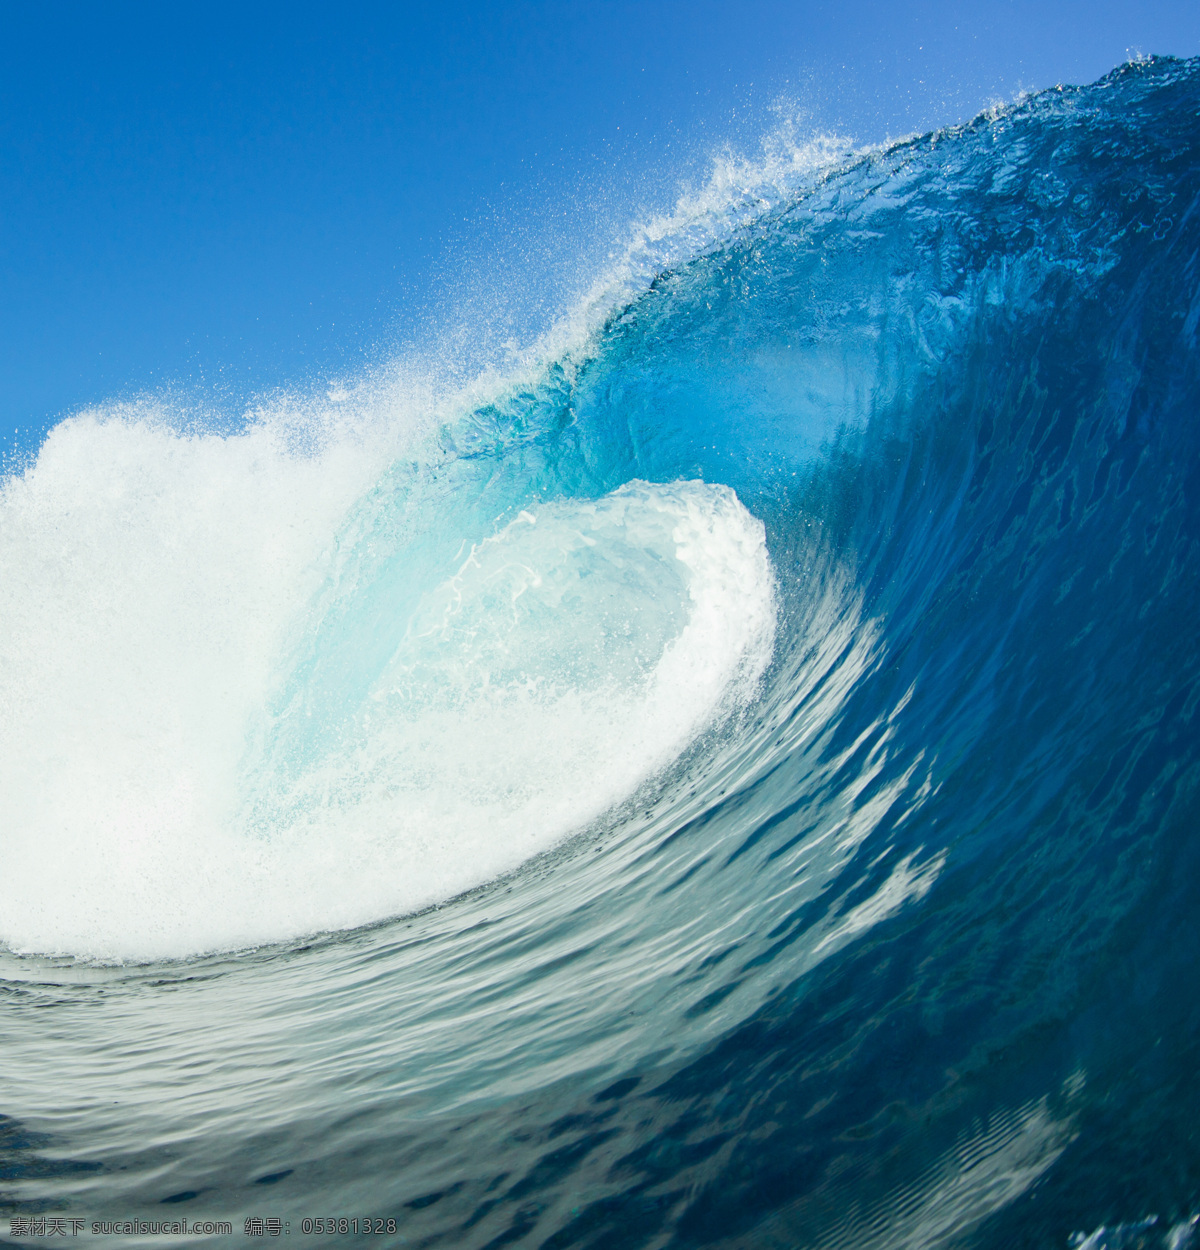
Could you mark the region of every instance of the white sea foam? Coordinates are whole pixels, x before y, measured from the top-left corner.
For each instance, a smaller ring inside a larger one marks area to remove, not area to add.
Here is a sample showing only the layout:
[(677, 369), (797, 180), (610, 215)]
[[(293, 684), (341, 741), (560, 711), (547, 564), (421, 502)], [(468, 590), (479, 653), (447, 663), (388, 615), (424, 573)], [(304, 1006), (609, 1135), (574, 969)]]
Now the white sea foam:
[(6, 481), (0, 494), (0, 791), (3, 801), (0, 939), (13, 948), (121, 959), (232, 949), (408, 912), (497, 876), (583, 827), (662, 768), (756, 681), (770, 654), (774, 629), (773, 584), (762, 527), (727, 488), (697, 483), (631, 484), (600, 500), (540, 503), (491, 534), (467, 534), (464, 553), (426, 588), (393, 656), (334, 740), (290, 771), (261, 749), (293, 639), (318, 600), (324, 560), (347, 514), (388, 460), (351, 437), (330, 437), (320, 450), (297, 454), (268, 423), (236, 437), (185, 436), (143, 421), (83, 418), (57, 428), (26, 475)]

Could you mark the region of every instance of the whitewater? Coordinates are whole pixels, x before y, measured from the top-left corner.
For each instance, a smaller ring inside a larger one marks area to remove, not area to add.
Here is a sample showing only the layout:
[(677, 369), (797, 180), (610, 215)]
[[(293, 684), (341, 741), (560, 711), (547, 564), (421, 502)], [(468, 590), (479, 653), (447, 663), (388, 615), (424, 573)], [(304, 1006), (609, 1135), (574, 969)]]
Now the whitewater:
[[(267, 396), (235, 424), (153, 395), (73, 414), (0, 483), (0, 1206), (9, 1217), (232, 1224), (234, 1244), (261, 1244), (244, 1220), (276, 1217), (296, 1244), (593, 1247), (1187, 1246), (1197, 1239), (1197, 998), (1200, 643), (1200, 62), (1131, 62), (1090, 87), (1043, 91), (954, 128), (868, 151), (777, 132), (756, 159), (730, 157), (668, 216), (640, 225), (617, 262), (517, 359), (465, 376), (403, 361), (315, 393)], [(209, 1235), (139, 1233), (137, 1245), (210, 1244)]]
[[(352, 519), (336, 450), (304, 459), (278, 452), (265, 431), (227, 440), (91, 418), (60, 425), (30, 472), (4, 494), (0, 567), (6, 627), (0, 779), (10, 823), (0, 911), (9, 948), (115, 959), (178, 956), (261, 944), (412, 912), (497, 876), (592, 821), (668, 764), (723, 705), (760, 677), (774, 636), (772, 579), (762, 530), (726, 487), (632, 482), (596, 501), (533, 503), (493, 533), (466, 538), (423, 587), (406, 579), (366, 623), (344, 624), (344, 614), (362, 612), (358, 569), (327, 566)], [(309, 668), (302, 698), (289, 691), (297, 643), (331, 616), (354, 635), (333, 696)], [(321, 595), (320, 574), (350, 592)]]

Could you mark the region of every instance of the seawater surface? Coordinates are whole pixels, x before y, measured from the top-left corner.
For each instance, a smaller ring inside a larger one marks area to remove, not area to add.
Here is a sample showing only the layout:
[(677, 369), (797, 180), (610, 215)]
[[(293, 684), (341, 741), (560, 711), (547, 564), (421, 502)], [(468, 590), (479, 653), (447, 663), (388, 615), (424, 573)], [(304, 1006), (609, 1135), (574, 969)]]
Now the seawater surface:
[[(371, 382), (313, 405), (279, 400), (223, 434), (148, 401), (73, 416), (0, 486), (0, 1214), (108, 1221), (231, 1220), (233, 1243), (262, 1244), (243, 1221), (276, 1217), (294, 1244), (572, 1247), (1174, 1247), (1192, 1244), (1200, 1198), (1200, 794), (1200, 63), (1151, 59), (877, 152), (792, 158), (737, 176), (644, 238), (641, 258), (578, 325), (516, 370), (437, 396)], [(306, 1218), (391, 1218), (395, 1232), (305, 1235)], [(216, 1244), (211, 1236), (128, 1232), (129, 1245)]]

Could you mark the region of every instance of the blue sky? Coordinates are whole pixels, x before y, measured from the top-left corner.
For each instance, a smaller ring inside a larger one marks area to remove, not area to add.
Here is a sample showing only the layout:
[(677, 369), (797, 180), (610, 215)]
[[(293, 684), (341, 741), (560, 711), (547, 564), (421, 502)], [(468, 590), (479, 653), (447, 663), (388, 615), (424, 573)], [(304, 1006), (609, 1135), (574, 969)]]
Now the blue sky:
[(783, 97), (813, 126), (870, 141), (958, 121), (1019, 90), (1094, 79), (1133, 54), (1200, 55), (1200, 5), (1194, 0), (951, 3), (661, 0), (626, 3), (256, 4), (8, 3), (0, 11), (0, 447), (31, 447), (56, 418), (91, 402), (166, 387), (231, 410), (258, 391), (353, 372), (425, 334), (483, 256), (535, 278), (610, 229), (666, 202), (727, 141), (750, 147)]

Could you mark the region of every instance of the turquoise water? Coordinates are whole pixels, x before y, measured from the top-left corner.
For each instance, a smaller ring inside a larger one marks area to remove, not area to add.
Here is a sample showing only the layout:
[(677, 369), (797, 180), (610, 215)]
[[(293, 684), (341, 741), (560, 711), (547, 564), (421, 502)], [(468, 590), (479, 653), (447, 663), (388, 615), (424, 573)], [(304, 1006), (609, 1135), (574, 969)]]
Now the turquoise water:
[[(960, 127), (868, 154), (798, 156), (648, 232), (637, 260), (518, 369), (449, 392), (378, 383), (260, 412), (240, 434), (207, 433), (147, 404), (97, 410), (61, 424), (0, 495), (0, 774), (4, 794), (0, 1204), (7, 1215), (231, 1221), (241, 1244), (246, 1217), (278, 1217), (296, 1244), (798, 1247), (1147, 1245), (1189, 1245), (1198, 1198), (1197, 793), (1200, 231), (1200, 65), (1155, 60), (1127, 65), (1092, 87), (1046, 92)], [(392, 1218), (395, 1232), (306, 1234), (306, 1218)], [(139, 1246), (213, 1240), (130, 1234)]]

